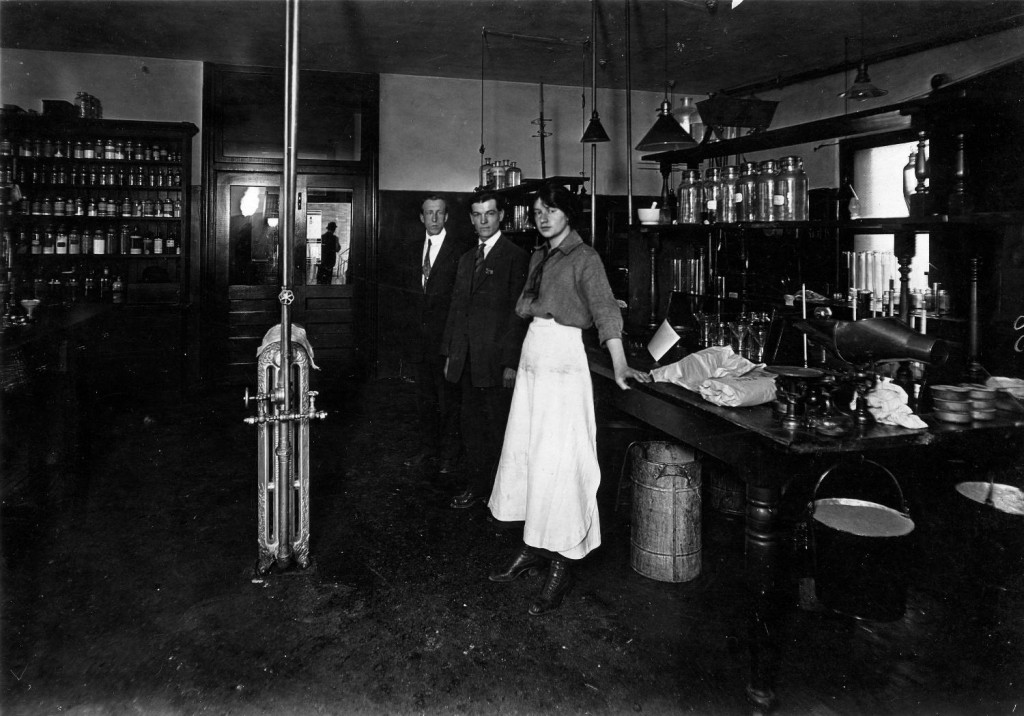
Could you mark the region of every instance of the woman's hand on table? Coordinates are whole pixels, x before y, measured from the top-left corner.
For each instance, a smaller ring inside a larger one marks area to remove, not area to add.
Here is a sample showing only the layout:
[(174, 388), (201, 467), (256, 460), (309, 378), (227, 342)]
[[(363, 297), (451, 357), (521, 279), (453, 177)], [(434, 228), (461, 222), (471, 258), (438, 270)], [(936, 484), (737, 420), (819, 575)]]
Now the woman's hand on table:
[(653, 379), (650, 373), (635, 369), (625, 365), (623, 368), (615, 370), (615, 381), (621, 389), (626, 390), (630, 388), (627, 381), (632, 380), (642, 383), (652, 382)]

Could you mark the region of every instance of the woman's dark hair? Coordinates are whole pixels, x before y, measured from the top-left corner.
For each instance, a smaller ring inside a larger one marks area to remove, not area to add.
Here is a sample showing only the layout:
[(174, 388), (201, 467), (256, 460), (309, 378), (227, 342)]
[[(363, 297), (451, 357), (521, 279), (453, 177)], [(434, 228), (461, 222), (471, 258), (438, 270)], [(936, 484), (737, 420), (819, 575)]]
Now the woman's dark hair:
[(533, 196), (530, 203), (532, 212), (532, 207), (538, 199), (549, 207), (560, 209), (565, 214), (570, 227), (575, 229), (576, 221), (580, 213), (578, 203), (574, 194), (563, 185), (554, 183), (546, 183)]

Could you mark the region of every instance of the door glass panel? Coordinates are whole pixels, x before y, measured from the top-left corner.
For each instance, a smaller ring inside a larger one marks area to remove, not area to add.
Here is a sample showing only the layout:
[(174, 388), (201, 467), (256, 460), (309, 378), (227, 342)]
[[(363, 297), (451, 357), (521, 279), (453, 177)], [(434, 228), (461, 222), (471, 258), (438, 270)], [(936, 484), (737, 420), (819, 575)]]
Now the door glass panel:
[(304, 271), (306, 285), (339, 285), (347, 283), (353, 219), (352, 215), (353, 194), (350, 190), (311, 187), (307, 189), (304, 222), (305, 226), (306, 256)]
[(279, 206), (280, 190), (275, 186), (231, 185), (229, 195), (230, 206), (229, 241), (230, 250), (229, 271), (229, 284), (236, 285), (274, 284), (279, 282), (278, 271), (278, 252), (280, 224)]

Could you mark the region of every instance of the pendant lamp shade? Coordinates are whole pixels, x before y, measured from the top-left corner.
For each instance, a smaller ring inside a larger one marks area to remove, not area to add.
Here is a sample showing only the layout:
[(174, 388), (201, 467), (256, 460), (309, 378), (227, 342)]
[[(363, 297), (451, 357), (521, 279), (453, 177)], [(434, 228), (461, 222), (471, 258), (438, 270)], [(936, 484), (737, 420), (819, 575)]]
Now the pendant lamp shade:
[(847, 91), (840, 94), (839, 96), (854, 100), (864, 100), (883, 96), (887, 94), (887, 90), (880, 89), (874, 85), (871, 81), (867, 71), (867, 66), (865, 62), (861, 61), (854, 82)]
[(600, 119), (598, 112), (594, 110), (588, 125), (580, 141), (582, 143), (598, 143), (609, 142), (610, 139), (602, 125)]
[(666, 98), (661, 104), (656, 122), (636, 146), (635, 150), (654, 152), (684, 149), (693, 147), (697, 144), (690, 134), (686, 132), (675, 118), (671, 115), (671, 104)]

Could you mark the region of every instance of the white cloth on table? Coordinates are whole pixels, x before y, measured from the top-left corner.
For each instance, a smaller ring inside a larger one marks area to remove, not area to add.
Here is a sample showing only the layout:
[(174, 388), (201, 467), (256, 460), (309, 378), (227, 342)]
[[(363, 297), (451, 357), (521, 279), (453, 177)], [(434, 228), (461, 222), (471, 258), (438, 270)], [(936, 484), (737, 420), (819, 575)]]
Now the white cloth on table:
[(924, 429), (928, 427), (926, 423), (912, 411), (908, 404), (908, 396), (904, 389), (894, 383), (888, 378), (883, 377), (865, 397), (870, 412), (877, 422), (881, 424), (894, 425), (912, 429)]
[(775, 399), (774, 376), (761, 371), (765, 364), (756, 364), (737, 354), (728, 346), (714, 346), (688, 355), (673, 364), (652, 370), (651, 375), (655, 382), (670, 382), (700, 394), (706, 400), (715, 404), (730, 407), (737, 407), (758, 405)]
[(760, 370), (753, 370), (743, 375), (706, 379), (700, 384), (699, 392), (705, 400), (716, 405), (728, 407), (746, 407), (760, 405), (775, 400), (776, 396), (775, 376)]
[(552, 320), (535, 317), (530, 324), (522, 349), (510, 413), (495, 482), (488, 505), (495, 519), (506, 521), (525, 521), (523, 539), (527, 545), (557, 552), (570, 559), (579, 559), (600, 545), (601, 539), (597, 501), (600, 473), (596, 449), (596, 429), (591, 378), (580, 329), (561, 325)]

